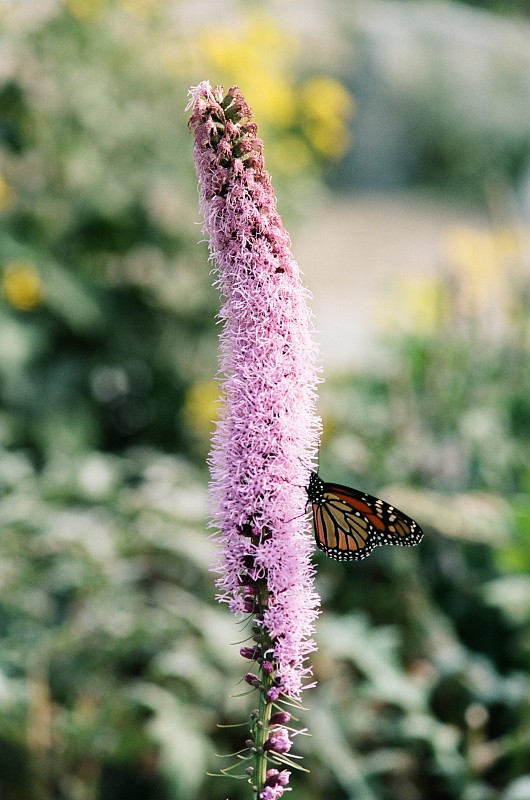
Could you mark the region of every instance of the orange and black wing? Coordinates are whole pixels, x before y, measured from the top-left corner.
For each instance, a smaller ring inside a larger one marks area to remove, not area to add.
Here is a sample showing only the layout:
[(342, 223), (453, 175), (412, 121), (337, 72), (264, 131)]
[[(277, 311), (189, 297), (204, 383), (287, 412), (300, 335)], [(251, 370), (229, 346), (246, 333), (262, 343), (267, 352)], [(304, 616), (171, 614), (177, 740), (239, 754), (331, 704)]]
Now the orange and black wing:
[(423, 537), (423, 532), (417, 523), (402, 512), (380, 499), (354, 489), (337, 484), (326, 483), (320, 479), (317, 473), (311, 473), (308, 496), (312, 506), (317, 546), (328, 556), (337, 560), (361, 560), (369, 555), (375, 546), (384, 544), (404, 546), (412, 546), (420, 542)]

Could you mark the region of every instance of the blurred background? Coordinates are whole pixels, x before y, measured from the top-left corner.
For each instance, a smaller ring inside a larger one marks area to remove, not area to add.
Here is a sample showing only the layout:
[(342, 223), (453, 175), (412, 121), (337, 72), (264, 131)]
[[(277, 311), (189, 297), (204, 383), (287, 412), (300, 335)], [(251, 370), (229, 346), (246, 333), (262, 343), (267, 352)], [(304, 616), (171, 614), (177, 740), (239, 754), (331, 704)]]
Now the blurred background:
[(239, 697), (244, 668), (235, 643), (245, 636), (224, 607), (216, 604), (206, 520), (207, 455), (217, 395), (217, 299), (201, 231), (191, 140), (184, 111), (188, 87), (203, 81), (241, 86), (255, 113), (285, 225), (312, 294), (325, 383), (319, 388), (324, 430), (321, 475), (383, 496), (416, 517), (427, 535), (414, 550), (379, 549), (363, 564), (338, 564), (315, 555), (322, 606), (313, 665), (319, 687), (306, 694), (303, 720), (312, 736), (296, 740), (309, 772), (292, 778), (299, 800), (524, 800), (530, 798), (529, 682), (530, 556), (530, 5), (526, 0), (216, 2), (199, 0), (0, 0), (0, 797), (4, 800), (231, 800), (248, 797), (247, 783), (208, 778), (224, 764), (215, 754), (239, 750), (245, 729), (217, 727), (244, 720), (253, 697)]

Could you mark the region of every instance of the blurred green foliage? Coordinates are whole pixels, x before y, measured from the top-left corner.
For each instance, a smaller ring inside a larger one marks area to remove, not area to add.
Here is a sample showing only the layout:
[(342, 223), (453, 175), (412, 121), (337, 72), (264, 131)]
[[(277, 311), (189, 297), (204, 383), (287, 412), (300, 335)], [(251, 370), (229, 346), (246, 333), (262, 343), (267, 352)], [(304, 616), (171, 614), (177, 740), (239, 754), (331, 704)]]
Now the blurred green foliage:
[(463, 0), (464, 3), (473, 6), (507, 14), (512, 14), (516, 16), (530, 16), (530, 3), (526, 0)]
[[(0, 245), (4, 270), (3, 347), (2, 370), (3, 440), (11, 446), (31, 446), (43, 458), (51, 450), (116, 449), (138, 439), (172, 449), (184, 447), (180, 412), (185, 388), (209, 358), (211, 370), (216, 360), (210, 332), (215, 300), (204, 266), (205, 250), (197, 247), (196, 211), (189, 199), (195, 195), (191, 164), (184, 166), (183, 150), (191, 162), (191, 146), (181, 111), (186, 96), (176, 97), (171, 80), (153, 61), (147, 35), (135, 42), (135, 31), (119, 29), (120, 19), (108, 17), (85, 24), (60, 9), (43, 24), (7, 41), (16, 51), (10, 53), (12, 73), (1, 89), (0, 104), (4, 120), (1, 170), (6, 189)], [(31, 278), (38, 283), (33, 299), (26, 296)]]
[[(175, 4), (142, 0), (23, 3), (4, 3), (0, 46), (0, 528), (0, 795), (7, 800), (179, 800), (246, 796), (246, 786), (205, 777), (219, 767), (215, 752), (239, 750), (245, 729), (216, 727), (245, 719), (252, 696), (240, 696), (243, 668), (234, 643), (247, 635), (215, 601), (211, 542), (207, 539), (204, 461), (215, 403), (216, 338), (213, 320), (219, 303), (208, 276), (206, 247), (200, 238), (190, 139), (182, 112), (187, 86), (214, 71), (221, 82), (235, 82), (245, 68), (275, 177), (285, 206), (296, 210), (325, 159), (343, 153), (352, 101), (337, 80), (296, 73), (291, 39), (279, 23), (242, 12), (241, 24), (200, 26), (183, 37)], [(475, 248), (463, 267), (460, 291), (444, 277), (435, 288), (427, 329), (418, 322), (387, 343), (388, 357), (366, 374), (344, 376), (321, 387), (326, 436), (321, 457), (323, 474), (393, 498), (418, 518), (428, 533), (421, 547), (410, 552), (377, 552), (359, 568), (318, 559), (318, 587), (324, 600), (314, 664), (319, 686), (307, 694), (305, 720), (313, 737), (297, 739), (311, 773), (295, 778), (297, 796), (391, 800), (519, 800), (528, 794), (528, 680), (530, 602), (528, 533), (530, 529), (528, 284), (521, 277), (502, 285), (511, 310), (491, 339), (488, 299), (499, 297), (499, 285), (491, 282), (484, 294), (484, 254)], [(315, 90), (330, 112), (320, 119)], [(515, 276), (503, 262), (494, 274)]]
[[(365, 609), (350, 625), (374, 623), (369, 635), (400, 632), (391, 655), (375, 664), (376, 644), (359, 651), (359, 633), (354, 644), (344, 631), (333, 638), (340, 654), (347, 647), (347, 663), (377, 706), (376, 721), (349, 736), (368, 765), (346, 784), (336, 777), (351, 797), (522, 798), (528, 794), (530, 762), (529, 710), (530, 532), (530, 351), (528, 343), (530, 308), (528, 249), (523, 244), (529, 233), (516, 227), (488, 232), (463, 228), (449, 233), (448, 260), (436, 278), (401, 286), (401, 304), (388, 312), (387, 327), (393, 335), (369, 372), (345, 376), (321, 387), (321, 395), (326, 437), (321, 456), (322, 472), (349, 485), (360, 485), (385, 497), (420, 520), (427, 533), (421, 547), (411, 553), (377, 553), (353, 579), (348, 565), (331, 565), (322, 559), (319, 569), (324, 605), (347, 615), (350, 608)], [(388, 697), (382, 687), (373, 688), (394, 657), (401, 666), (400, 679), (410, 681), (411, 686), (395, 686)], [(355, 712), (338, 732), (344, 742)], [(331, 617), (326, 613), (321, 623), (325, 636)], [(377, 741), (374, 754), (363, 737)], [(372, 758), (381, 770), (371, 773)], [(369, 785), (359, 788), (360, 775)], [(363, 700), (354, 699), (359, 713)], [(334, 647), (326, 640), (325, 653)]]

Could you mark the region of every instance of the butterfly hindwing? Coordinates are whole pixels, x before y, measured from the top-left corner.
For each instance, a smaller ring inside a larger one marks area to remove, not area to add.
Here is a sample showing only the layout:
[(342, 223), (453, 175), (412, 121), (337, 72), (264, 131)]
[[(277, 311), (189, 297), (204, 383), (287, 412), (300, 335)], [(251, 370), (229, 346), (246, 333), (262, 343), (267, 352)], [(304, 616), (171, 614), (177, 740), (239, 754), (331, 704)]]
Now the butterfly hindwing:
[(414, 520), (381, 499), (340, 484), (326, 483), (316, 473), (312, 472), (308, 490), (308, 498), (312, 504), (316, 542), (318, 547), (327, 555), (337, 560), (360, 560), (368, 556), (376, 545), (390, 545), (411, 546), (417, 544), (423, 537), (423, 532)]
[(370, 554), (375, 544), (373, 527), (365, 517), (356, 515), (342, 502), (330, 496), (326, 502), (320, 505), (313, 505), (317, 546), (329, 556), (338, 560), (360, 560)]

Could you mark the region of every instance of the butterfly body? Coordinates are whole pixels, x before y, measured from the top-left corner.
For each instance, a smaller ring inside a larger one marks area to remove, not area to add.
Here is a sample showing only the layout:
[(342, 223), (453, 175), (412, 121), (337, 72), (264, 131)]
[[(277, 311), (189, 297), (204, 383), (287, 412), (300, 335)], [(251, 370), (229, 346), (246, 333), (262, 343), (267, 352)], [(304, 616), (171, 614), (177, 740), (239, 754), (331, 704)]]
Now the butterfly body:
[(361, 560), (368, 556), (377, 545), (387, 545), (412, 546), (418, 544), (423, 537), (423, 532), (417, 523), (402, 512), (380, 499), (363, 492), (338, 484), (324, 482), (316, 472), (311, 472), (307, 494), (312, 506), (316, 544), (329, 557), (339, 561)]

